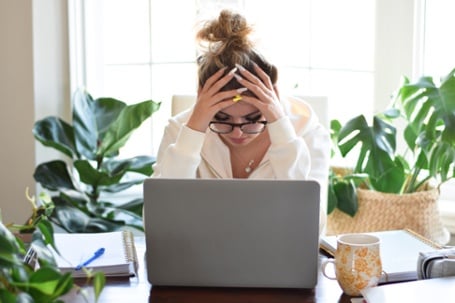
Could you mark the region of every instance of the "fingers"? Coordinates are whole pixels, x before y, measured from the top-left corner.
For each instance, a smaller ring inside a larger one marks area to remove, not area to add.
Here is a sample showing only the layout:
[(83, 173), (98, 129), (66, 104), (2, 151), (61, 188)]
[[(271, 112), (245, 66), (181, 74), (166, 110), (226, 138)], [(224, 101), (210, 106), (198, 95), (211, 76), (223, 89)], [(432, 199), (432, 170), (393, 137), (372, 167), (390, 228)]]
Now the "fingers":
[(259, 78), (244, 68), (243, 66), (237, 65), (237, 67), (242, 76), (236, 74), (234, 75), (239, 83), (246, 87), (256, 95), (259, 99), (268, 98), (273, 98), (274, 89), (270, 79), (268, 75), (260, 68), (255, 63), (255, 69), (259, 77)]
[(234, 68), (227, 73), (227, 74), (223, 76), (224, 70), (225, 72), (226, 66), (218, 71), (213, 75), (209, 78), (207, 80), (202, 90), (208, 93), (212, 96), (214, 95), (224, 87), (234, 76), (234, 74), (237, 70), (237, 68)]

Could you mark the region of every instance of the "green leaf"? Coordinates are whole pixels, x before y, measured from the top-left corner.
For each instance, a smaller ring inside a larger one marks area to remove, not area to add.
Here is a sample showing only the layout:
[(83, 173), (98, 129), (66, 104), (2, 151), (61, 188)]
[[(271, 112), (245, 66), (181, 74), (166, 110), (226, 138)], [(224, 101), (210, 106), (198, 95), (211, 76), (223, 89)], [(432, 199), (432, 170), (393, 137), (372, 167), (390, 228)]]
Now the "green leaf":
[(327, 214), (331, 214), (336, 208), (338, 204), (338, 200), (332, 183), (329, 184), (328, 195), (328, 201), (327, 210)]
[(4, 235), (0, 235), (0, 265), (3, 266), (13, 266), (16, 264), (20, 264), (20, 260), (17, 256), (16, 254), (18, 253), (18, 248), (15, 244), (15, 242), (11, 242), (10, 238)]
[(134, 130), (136, 129), (155, 112), (159, 109), (160, 104), (150, 100), (127, 106), (121, 111), (118, 117), (109, 127), (105, 135), (102, 139), (100, 146), (97, 153), (97, 157), (102, 157), (117, 153), (120, 148), (126, 143)]
[(94, 186), (103, 186), (115, 184), (119, 182), (123, 175), (124, 174), (110, 175), (105, 172), (96, 169), (91, 165), (89, 161), (85, 160), (74, 160), (74, 165), (78, 172), (81, 180), (83, 183), (88, 184)]
[(73, 102), (74, 103), (73, 114), (73, 120), (77, 150), (88, 159), (95, 160), (99, 145), (109, 127), (116, 119), (119, 114), (126, 105), (124, 102), (111, 98), (102, 98), (95, 100), (85, 91), (78, 90), (75, 94)]
[(42, 267), (53, 267), (55, 268), (57, 266), (53, 255), (46, 243), (44, 241), (41, 234), (35, 231), (33, 235), (33, 240), (31, 244), (32, 249), (34, 250), (37, 256), (38, 262)]
[(108, 186), (102, 187), (102, 190), (107, 193), (116, 193), (124, 190), (136, 185), (142, 184), (144, 180), (144, 178), (139, 178), (141, 179), (137, 179), (126, 182), (119, 183), (117, 184), (112, 184)]
[(16, 298), (16, 295), (12, 293), (10, 292), (12, 291), (2, 288), (0, 288), (0, 302), (5, 303), (20, 303), (24, 302), (24, 303), (28, 302), (30, 303), (34, 303), (34, 301), (32, 300), (27, 301), (23, 300), (19, 300), (19, 298)]
[(117, 206), (118, 209), (123, 209), (134, 213), (139, 216), (142, 216), (143, 206), (143, 198), (139, 198)]
[(58, 281), (53, 294), (54, 298), (59, 298), (64, 295), (70, 292), (74, 285), (74, 281), (72, 277), (71, 273), (65, 273)]
[(35, 138), (45, 146), (53, 147), (66, 155), (71, 158), (73, 158), (77, 156), (75, 145), (74, 135), (73, 131), (73, 127), (61, 119), (56, 117), (51, 116), (41, 120), (35, 122), (33, 129), (33, 133)]
[(124, 226), (124, 221), (112, 221), (98, 217), (91, 217), (77, 208), (66, 206), (61, 206), (55, 209), (55, 216), (60, 223), (62, 228), (69, 232), (73, 233), (96, 232), (105, 232), (118, 230), (120, 227)]
[(65, 162), (61, 160), (52, 161), (40, 164), (36, 168), (34, 174), (34, 179), (44, 187), (44, 188), (55, 191), (61, 189), (75, 189), (71, 175)]
[(333, 188), (337, 198), (338, 202), (337, 207), (343, 212), (347, 214), (352, 217), (354, 216), (358, 209), (358, 202), (355, 184), (352, 182), (347, 182), (343, 181), (335, 184)]
[(95, 301), (98, 302), (99, 297), (105, 285), (106, 279), (103, 273), (101, 272), (96, 272), (93, 277), (93, 282), (95, 297)]
[[(67, 288), (68, 284), (61, 288), (61, 279), (67, 279), (69, 273), (64, 276), (55, 268), (47, 267), (42, 267), (37, 270), (30, 276), (30, 280), (28, 284), (28, 291), (32, 296), (36, 302), (51, 302), (59, 297), (63, 294), (66, 289), (67, 293), (71, 288)], [(69, 283), (71, 284), (71, 282), (66, 282), (66, 284)]]
[(370, 177), (371, 184), (375, 189), (387, 192), (395, 192), (401, 188), (401, 184), (392, 183), (390, 180), (402, 180), (404, 175), (403, 167), (398, 165), (394, 160), (394, 155), (396, 147), (396, 131), (395, 127), (385, 120), (380, 118), (385, 114), (381, 114), (373, 117), (373, 125), (369, 126), (363, 115), (355, 117), (347, 122), (345, 126), (340, 130), (338, 142), (340, 150), (345, 157), (355, 146), (360, 145), (360, 150), (355, 169), (355, 172), (366, 172)]
[(113, 176), (118, 174), (122, 175), (127, 172), (135, 172), (143, 174), (149, 176), (153, 173), (152, 165), (156, 159), (155, 157), (147, 156), (137, 156), (132, 158), (126, 159), (109, 159), (103, 163), (102, 168), (110, 172)]
[(49, 221), (45, 220), (41, 220), (37, 225), (38, 228), (43, 236), (45, 245), (46, 244), (47, 244), (51, 245), (58, 253), (58, 250), (54, 242), (54, 230), (52, 225)]

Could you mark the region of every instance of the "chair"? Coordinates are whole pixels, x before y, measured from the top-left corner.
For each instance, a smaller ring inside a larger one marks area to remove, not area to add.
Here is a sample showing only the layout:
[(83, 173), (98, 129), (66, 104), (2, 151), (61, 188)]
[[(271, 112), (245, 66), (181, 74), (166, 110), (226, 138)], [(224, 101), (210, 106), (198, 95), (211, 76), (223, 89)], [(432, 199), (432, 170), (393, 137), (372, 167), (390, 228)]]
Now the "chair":
[[(330, 125), (328, 111), (328, 98), (324, 96), (297, 96), (310, 104), (318, 116), (320, 121), (325, 127), (329, 128)], [(192, 106), (196, 100), (196, 96), (192, 95), (173, 95), (171, 102), (171, 112), (172, 116), (173, 116)]]

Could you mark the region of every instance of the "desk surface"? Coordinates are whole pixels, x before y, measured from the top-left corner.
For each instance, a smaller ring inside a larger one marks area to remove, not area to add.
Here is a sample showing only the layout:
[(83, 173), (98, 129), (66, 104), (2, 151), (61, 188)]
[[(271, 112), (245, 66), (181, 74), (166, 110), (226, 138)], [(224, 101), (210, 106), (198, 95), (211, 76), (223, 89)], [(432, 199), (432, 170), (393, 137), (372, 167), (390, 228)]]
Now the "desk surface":
[[(145, 241), (143, 237), (136, 237), (136, 245), (139, 261), (139, 271), (138, 276), (128, 279), (116, 279), (108, 278), (104, 289), (99, 299), (98, 303), (133, 302), (150, 302), (157, 303), (164, 302), (168, 303), (173, 302), (196, 302), (200, 303), (209, 302), (228, 302), (232, 303), (239, 302), (259, 302), (263, 303), (278, 302), (282, 303), (291, 302), (325, 302), (329, 303), (340, 302), (345, 302), (350, 303), (350, 297), (343, 294), (336, 281), (330, 280), (324, 277), (320, 273), (318, 283), (315, 289), (253, 289), (231, 288), (210, 288), (176, 287), (153, 287), (148, 283), (144, 263)], [(85, 302), (83, 298), (73, 293), (63, 299), (65, 302), (76, 303)]]

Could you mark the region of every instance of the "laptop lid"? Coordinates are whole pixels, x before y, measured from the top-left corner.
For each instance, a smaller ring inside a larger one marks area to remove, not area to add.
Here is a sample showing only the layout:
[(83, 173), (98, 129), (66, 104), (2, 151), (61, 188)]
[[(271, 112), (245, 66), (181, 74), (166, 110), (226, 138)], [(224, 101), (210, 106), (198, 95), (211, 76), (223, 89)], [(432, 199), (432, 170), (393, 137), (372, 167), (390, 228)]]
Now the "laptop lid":
[(208, 179), (157, 179), (151, 178), (144, 181), (144, 219), (146, 242), (146, 263), (149, 282), (153, 285), (180, 286), (255, 287), (312, 288), (317, 284), (319, 241), (319, 209), (320, 191), (319, 184), (313, 181), (291, 180)]

